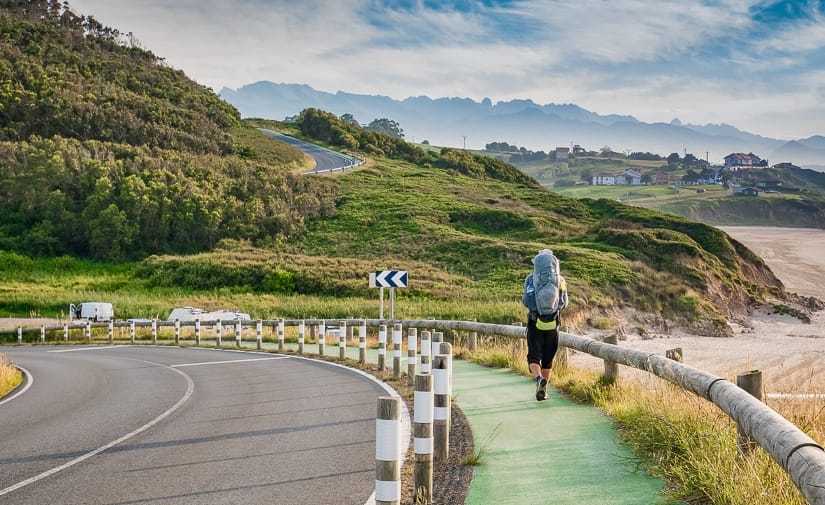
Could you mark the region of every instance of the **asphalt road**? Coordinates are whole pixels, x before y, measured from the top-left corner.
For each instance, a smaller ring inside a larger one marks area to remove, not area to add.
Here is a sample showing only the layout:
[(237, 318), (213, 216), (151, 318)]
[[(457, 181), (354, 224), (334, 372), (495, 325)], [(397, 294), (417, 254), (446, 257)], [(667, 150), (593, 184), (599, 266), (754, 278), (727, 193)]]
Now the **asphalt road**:
[(376, 398), (388, 393), (382, 386), (359, 372), (325, 363), (270, 354), (144, 346), (70, 347), (4, 347), (7, 358), (32, 374), (30, 389), (0, 405), (0, 504), (31, 505), (54, 504), (333, 504), (364, 505), (374, 490)]
[(271, 130), (261, 129), (262, 132), (284, 142), (288, 143), (304, 152), (316, 161), (316, 166), (308, 173), (319, 173), (345, 170), (351, 168), (360, 163), (358, 159), (344, 155), (320, 146), (302, 141), (293, 137), (287, 136)]

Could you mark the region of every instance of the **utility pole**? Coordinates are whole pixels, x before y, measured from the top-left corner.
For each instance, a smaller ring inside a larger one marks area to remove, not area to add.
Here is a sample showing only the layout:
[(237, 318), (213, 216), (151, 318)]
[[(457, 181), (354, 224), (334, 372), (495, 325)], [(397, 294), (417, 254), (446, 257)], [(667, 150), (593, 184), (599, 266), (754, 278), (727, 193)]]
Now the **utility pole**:
[(463, 150), (466, 150), (466, 140), (467, 136), (465, 134), (463, 137)]

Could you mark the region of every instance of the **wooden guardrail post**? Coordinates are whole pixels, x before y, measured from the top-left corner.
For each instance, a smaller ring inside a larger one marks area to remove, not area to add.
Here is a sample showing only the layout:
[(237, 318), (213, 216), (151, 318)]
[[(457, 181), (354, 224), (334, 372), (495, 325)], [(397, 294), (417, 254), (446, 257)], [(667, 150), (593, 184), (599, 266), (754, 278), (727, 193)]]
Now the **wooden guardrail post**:
[(239, 348), (241, 347), (242, 339), (242, 335), (243, 329), (242, 324), (240, 318), (236, 318), (235, 325), (235, 339), (236, 347)]
[(386, 352), (387, 330), (387, 325), (379, 325), (378, 340), (379, 342), (378, 347), (378, 364), (379, 370), (384, 371), (386, 367)]
[(431, 372), (431, 355), (432, 351), (431, 338), (431, 332), (426, 330), (421, 333), (420, 373), (426, 374)]
[(201, 341), (201, 323), (199, 319), (195, 319), (195, 343), (196, 345), (200, 345)]
[[(618, 380), (619, 372), (618, 364), (614, 361), (606, 359), (605, 358), (604, 363), (605, 377), (609, 380), (614, 382)], [(616, 334), (604, 336), (604, 342), (608, 344), (618, 345), (618, 335)]]
[[(762, 376), (761, 370), (752, 370), (737, 375), (736, 381), (736, 385), (760, 401), (763, 401)], [(747, 454), (757, 447), (758, 445), (754, 438), (745, 432), (740, 424), (737, 422), (737, 448), (740, 455)]]
[(22, 344), (23, 341), (22, 336), (22, 327), (18, 327), (17, 335), (18, 337), (18, 344)]
[(178, 345), (180, 341), (180, 322), (179, 318), (176, 318), (174, 322), (174, 341), (176, 345)]
[(259, 319), (256, 323), (256, 349), (260, 351), (262, 348), (262, 340), (263, 324), (263, 320)]
[(305, 332), (305, 320), (300, 320), (298, 326), (298, 354), (304, 354)]
[(40, 342), (43, 343), (45, 342), (45, 332), (46, 334), (45, 328), (45, 324), (41, 324), (40, 333)]
[(278, 336), (277, 334), (278, 342), (278, 352), (284, 352), (285, 338), (285, 322), (282, 317), (278, 322)]
[(402, 336), (402, 326), (399, 322), (393, 325), (393, 377), (400, 377), (401, 371), (401, 358)]
[(449, 453), (449, 437), (451, 417), (450, 411), (451, 407), (450, 368), (451, 344), (442, 342), (440, 355), (434, 357), (433, 363), (434, 391), (434, 422), (433, 426), (434, 444), (434, 456), (436, 460), (447, 460)]
[(362, 320), (359, 326), (359, 362), (363, 364), (366, 362), (366, 345), (367, 329), (366, 320)]
[(665, 354), (666, 358), (679, 362), (683, 362), (683, 352), (682, 348), (676, 348), (672, 349), (666, 350)]
[(86, 339), (88, 342), (91, 342), (91, 322), (87, 320), (86, 323), (85, 327)]
[(222, 347), (222, 322), (223, 321), (219, 320), (216, 322), (215, 329), (215, 339), (217, 349)]
[(433, 374), (419, 374), (415, 376), (413, 433), (414, 441), (414, 503), (432, 504), (433, 459), (433, 418), (434, 412), (433, 389)]
[(375, 505), (400, 505), (401, 495), (401, 434), (400, 397), (383, 396), (378, 398), (376, 425), (376, 466), (375, 489)]
[(408, 328), (408, 337), (407, 341), (408, 351), (408, 366), (407, 370), (408, 378), (408, 385), (414, 385), (415, 381), (417, 347), (417, 328)]
[(65, 323), (63, 325), (63, 338), (64, 342), (67, 341), (68, 341), (69, 333), (68, 325), (69, 324)]
[[(468, 338), (467, 345), (468, 351), (473, 352), (477, 350), (477, 332), (473, 330), (468, 332)], [(476, 322), (476, 319), (471, 319), (472, 322)]]
[(440, 346), (443, 341), (443, 332), (432, 332), (431, 351), (431, 360), (440, 353)]
[(153, 344), (157, 344), (157, 321), (156, 319), (152, 319), (151, 326), (151, 340)]

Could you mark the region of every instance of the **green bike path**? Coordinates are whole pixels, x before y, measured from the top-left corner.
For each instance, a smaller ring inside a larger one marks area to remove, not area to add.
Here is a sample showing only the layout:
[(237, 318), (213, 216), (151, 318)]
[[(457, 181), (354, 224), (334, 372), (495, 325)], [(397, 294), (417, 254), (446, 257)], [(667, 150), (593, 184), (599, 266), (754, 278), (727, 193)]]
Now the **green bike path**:
[(664, 482), (635, 470), (630, 450), (618, 442), (611, 419), (593, 406), (573, 404), (551, 388), (549, 400), (535, 401), (535, 384), (531, 379), (500, 369), (489, 368), (456, 359), (453, 363), (453, 398), (469, 421), (474, 438), (475, 449), (488, 451), (476, 468), (465, 505), (497, 504), (612, 505), (651, 505), (663, 502), (659, 493)]

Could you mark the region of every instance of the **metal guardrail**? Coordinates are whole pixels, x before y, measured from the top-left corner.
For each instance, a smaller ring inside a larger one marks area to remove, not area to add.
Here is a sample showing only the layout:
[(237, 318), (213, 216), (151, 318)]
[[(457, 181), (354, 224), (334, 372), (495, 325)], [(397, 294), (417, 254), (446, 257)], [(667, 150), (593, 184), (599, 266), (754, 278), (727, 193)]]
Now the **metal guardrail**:
[[(801, 430), (762, 402), (728, 380), (659, 355), (641, 352), (563, 332), (559, 336), (560, 345), (612, 362), (646, 371), (677, 385), (713, 403), (735, 421), (743, 432), (754, 439), (787, 473), (809, 503), (813, 505), (825, 505), (825, 450)], [(525, 327), (465, 321), (366, 319), (366, 326), (372, 326), (400, 324), (404, 327), (475, 332), (482, 335), (501, 336), (517, 339), (525, 337)], [(126, 322), (79, 324), (8, 330), (0, 330), (0, 335), (21, 335), (25, 333), (41, 333), (75, 329), (121, 327), (152, 327), (152, 322)], [(321, 324), (337, 326), (343, 319), (279, 320), (261, 320), (265, 326), (296, 326), (302, 322), (308, 326)], [(175, 327), (175, 321), (156, 321), (156, 327)], [(257, 325), (259, 321), (240, 321), (242, 326)], [(195, 326), (197, 322), (180, 322), (180, 327)], [(347, 320), (347, 324), (361, 324), (362, 319)], [(199, 321), (200, 325), (209, 326), (217, 321)], [(237, 325), (237, 319), (223, 322)]]

